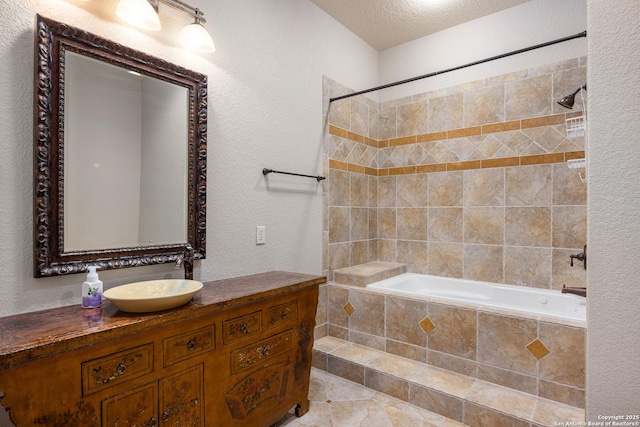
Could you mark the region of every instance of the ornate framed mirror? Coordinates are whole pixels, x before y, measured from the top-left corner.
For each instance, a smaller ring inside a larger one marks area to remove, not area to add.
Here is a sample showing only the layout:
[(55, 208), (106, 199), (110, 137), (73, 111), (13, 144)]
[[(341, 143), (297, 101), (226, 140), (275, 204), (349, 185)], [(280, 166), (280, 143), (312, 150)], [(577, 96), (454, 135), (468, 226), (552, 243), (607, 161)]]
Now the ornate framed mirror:
[(110, 41), (85, 31), (38, 15), (36, 19), (34, 113), (34, 277), (41, 277), (84, 272), (88, 265), (98, 265), (103, 270), (175, 262), (190, 244), (197, 260), (205, 258), (206, 228), (207, 76)]

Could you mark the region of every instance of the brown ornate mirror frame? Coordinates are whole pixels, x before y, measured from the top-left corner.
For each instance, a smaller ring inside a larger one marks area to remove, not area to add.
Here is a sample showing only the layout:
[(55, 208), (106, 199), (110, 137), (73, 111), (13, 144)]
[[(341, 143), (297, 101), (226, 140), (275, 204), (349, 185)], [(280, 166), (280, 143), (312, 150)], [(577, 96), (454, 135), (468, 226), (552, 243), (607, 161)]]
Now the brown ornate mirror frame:
[[(184, 252), (187, 245), (191, 245), (195, 253), (195, 259), (203, 259), (205, 255), (206, 233), (206, 156), (207, 126), (207, 76), (192, 71), (102, 38), (90, 33), (38, 15), (36, 19), (34, 108), (34, 277), (42, 277), (77, 273), (85, 271), (88, 265), (98, 265), (102, 270), (175, 262)], [(67, 50), (187, 88), (188, 92), (188, 114), (187, 241), (182, 243), (164, 244), (113, 249), (98, 249), (64, 252), (64, 86), (65, 54)]]

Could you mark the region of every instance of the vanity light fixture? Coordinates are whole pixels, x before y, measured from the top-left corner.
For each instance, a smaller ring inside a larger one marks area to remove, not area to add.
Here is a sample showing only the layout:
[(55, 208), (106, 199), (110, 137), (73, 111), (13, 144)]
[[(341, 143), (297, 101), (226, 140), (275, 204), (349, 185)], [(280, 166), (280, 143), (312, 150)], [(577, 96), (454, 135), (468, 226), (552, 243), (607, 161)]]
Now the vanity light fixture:
[(161, 28), (161, 24), (156, 9), (146, 0), (120, 0), (116, 9), (116, 14), (126, 22), (139, 28), (151, 31), (159, 31)]
[(159, 31), (161, 27), (160, 21), (158, 15), (158, 7), (160, 3), (165, 4), (181, 11), (193, 17), (195, 21), (188, 25), (181, 30), (179, 36), (180, 43), (187, 48), (200, 52), (207, 53), (211, 53), (215, 51), (215, 45), (210, 35), (202, 24), (206, 22), (203, 12), (178, 0), (120, 0), (117, 6), (116, 11), (117, 15), (126, 22), (140, 28), (151, 31)]
[(211, 53), (215, 51), (215, 46), (211, 37), (202, 24), (205, 21), (202, 13), (199, 9), (195, 9), (194, 22), (182, 28), (179, 34), (179, 40), (182, 45), (198, 52)]

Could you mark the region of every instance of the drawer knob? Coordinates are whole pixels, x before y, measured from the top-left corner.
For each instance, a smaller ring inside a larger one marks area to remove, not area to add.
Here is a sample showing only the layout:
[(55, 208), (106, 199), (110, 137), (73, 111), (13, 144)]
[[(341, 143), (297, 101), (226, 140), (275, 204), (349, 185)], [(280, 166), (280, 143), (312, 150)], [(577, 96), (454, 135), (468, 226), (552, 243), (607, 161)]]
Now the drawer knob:
[(192, 407), (194, 407), (198, 405), (199, 401), (199, 399), (197, 397), (193, 399), (192, 398), (191, 403), (190, 401)]
[(196, 344), (195, 339), (192, 338), (192, 339), (188, 341), (187, 345), (187, 349), (190, 350), (192, 350), (196, 348)]
[(162, 420), (163, 422), (167, 422), (168, 421), (170, 417), (170, 413), (166, 410), (162, 413)]
[(240, 327), (242, 334), (248, 334), (249, 331), (248, 330), (246, 323), (243, 322), (240, 326)]
[(287, 318), (287, 314), (286, 310), (283, 310), (280, 315), (280, 316), (282, 319), (286, 319)]
[(116, 373), (120, 375), (122, 375), (126, 370), (126, 366), (125, 364), (121, 362), (116, 367)]
[(155, 426), (157, 423), (157, 421), (155, 417), (151, 417), (146, 423), (146, 425), (151, 426)]

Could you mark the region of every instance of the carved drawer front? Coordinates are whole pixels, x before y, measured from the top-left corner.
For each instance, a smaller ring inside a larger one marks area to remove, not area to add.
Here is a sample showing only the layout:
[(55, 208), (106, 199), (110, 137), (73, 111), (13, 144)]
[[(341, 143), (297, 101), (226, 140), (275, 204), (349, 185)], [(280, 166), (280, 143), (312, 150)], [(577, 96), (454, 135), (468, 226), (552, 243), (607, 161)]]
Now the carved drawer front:
[(158, 426), (158, 407), (157, 384), (154, 382), (108, 399), (102, 402), (102, 426)]
[(251, 314), (228, 320), (222, 321), (223, 332), (222, 330), (224, 344), (229, 344), (237, 340), (247, 337), (259, 334), (262, 330), (261, 311), (258, 311)]
[(209, 351), (215, 349), (215, 326), (213, 325), (197, 330), (163, 339), (163, 363), (165, 367), (192, 357)]
[(88, 394), (113, 385), (153, 372), (153, 344), (149, 343), (135, 348), (125, 350), (106, 356), (81, 363), (82, 372), (82, 376), (83, 394)]
[(268, 313), (268, 328), (279, 326), (281, 324), (291, 321), (296, 320), (298, 316), (297, 300), (269, 308)]
[(202, 363), (160, 380), (160, 410), (159, 417), (161, 421), (160, 426), (167, 427), (194, 427), (205, 426), (204, 413), (204, 390), (203, 375), (204, 371)]
[(268, 366), (255, 372), (253, 372), (241, 379), (224, 392), (225, 399), (232, 418), (238, 420), (246, 420), (254, 410), (263, 405), (275, 400), (280, 400), (286, 397), (289, 378), (289, 369), (285, 363), (281, 363)]
[(289, 330), (232, 352), (231, 355), (231, 373), (234, 374), (243, 369), (255, 366), (259, 364), (263, 364), (267, 361), (276, 356), (292, 349), (293, 347), (293, 331)]

